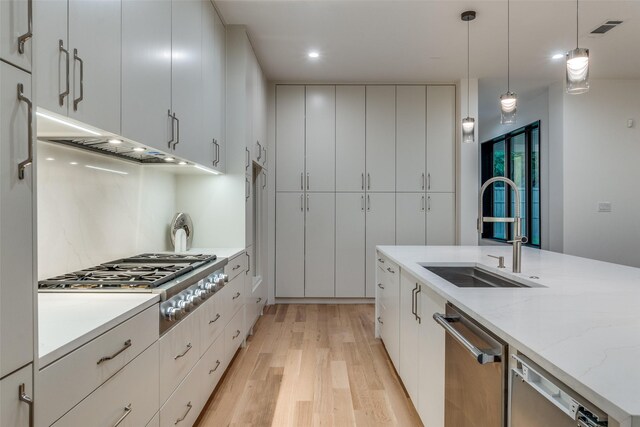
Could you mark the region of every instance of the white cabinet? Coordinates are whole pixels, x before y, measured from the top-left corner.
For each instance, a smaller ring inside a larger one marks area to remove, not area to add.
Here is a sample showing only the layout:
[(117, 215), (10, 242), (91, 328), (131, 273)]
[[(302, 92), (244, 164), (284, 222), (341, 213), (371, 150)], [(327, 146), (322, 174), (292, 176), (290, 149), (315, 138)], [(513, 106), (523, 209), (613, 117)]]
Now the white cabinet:
[(221, 335), (206, 351), (199, 363), (203, 364), (203, 378), (201, 395), (205, 402), (206, 402), (220, 380), (224, 372), (226, 366), (225, 362), (224, 341), (224, 335)]
[(456, 221), (455, 204), (455, 193), (428, 193), (426, 197), (427, 210), (426, 217), (426, 241), (428, 245), (455, 245), (456, 237), (455, 225)]
[(336, 89), (336, 103), (335, 107), (336, 117), (335, 125), (336, 157), (335, 161), (336, 177), (336, 191), (343, 192), (365, 191), (365, 86), (344, 86), (338, 85)]
[(21, 391), (29, 398), (33, 398), (32, 375), (33, 365), (30, 364), (0, 381), (0, 426), (23, 427), (30, 427), (30, 411), (29, 404), (19, 398)]
[(27, 71), (31, 71), (32, 65), (32, 37), (33, 33), (30, 27), (29, 4), (28, 0), (4, 0), (0, 2), (0, 58)]
[(226, 326), (224, 331), (225, 345), (224, 343), (226, 360), (230, 362), (233, 358), (236, 352), (241, 345), (245, 337), (241, 330), (245, 329), (244, 322), (245, 312), (243, 306), (232, 318)]
[(335, 153), (336, 123), (335, 94), (336, 90), (335, 86), (324, 85), (320, 86), (306, 86), (306, 183), (305, 187), (307, 191), (335, 192), (335, 168), (336, 160)]
[[(120, 122), (121, 112), (121, 0), (68, 0), (69, 16), (68, 23), (71, 69), (71, 87), (69, 117), (90, 124), (101, 129), (119, 134), (121, 130)], [(53, 41), (48, 37), (48, 43)]]
[(425, 191), (426, 177), (425, 173), (426, 161), (426, 86), (397, 86), (396, 125), (396, 191), (401, 192), (414, 192)]
[(276, 200), (276, 297), (304, 297), (304, 193), (276, 193)]
[(198, 364), (189, 374), (167, 401), (160, 409), (160, 427), (193, 426), (205, 402), (205, 396), (201, 395), (202, 390), (203, 372), (206, 366), (202, 359)]
[(19, 165), (27, 159), (35, 141), (30, 137), (34, 128), (30, 119), (36, 115), (34, 110), (31, 115), (29, 104), (32, 98), (31, 83), (31, 75), (3, 62), (0, 62), (0, 236), (0, 343), (0, 378), (30, 363), (33, 359), (34, 322), (33, 317), (35, 284), (34, 269), (33, 199), (34, 195), (34, 165), (25, 166), (22, 180), (19, 176)]
[(365, 297), (365, 193), (336, 193), (336, 206), (335, 219), (336, 223), (335, 266), (335, 297)]
[(395, 191), (395, 156), (396, 118), (395, 114), (396, 108), (396, 86), (366, 86), (366, 95), (366, 190), (376, 192), (390, 192)]
[(277, 167), (276, 172), (276, 181), (277, 191), (304, 191), (305, 129), (305, 86), (285, 85), (278, 85), (276, 91), (276, 113), (277, 117), (276, 130), (277, 139), (276, 156)]
[(172, 10), (171, 1), (154, 1), (122, 0), (122, 136), (166, 152), (169, 150), (173, 123), (168, 113), (171, 108), (171, 32)]
[(371, 193), (366, 195), (366, 291), (365, 295), (371, 298), (375, 296), (375, 268), (376, 245), (395, 245), (395, 193)]
[(400, 285), (400, 269), (393, 263), (384, 257), (378, 256), (376, 264), (376, 305), (382, 308), (382, 313), (378, 315), (378, 325), (381, 337), (392, 362), (398, 371), (400, 359)]
[(445, 86), (427, 86), (427, 191), (438, 192), (455, 192), (455, 116), (455, 86), (447, 85)]
[(426, 206), (427, 202), (425, 193), (396, 193), (396, 245), (425, 245), (426, 211)]
[(420, 314), (420, 290), (422, 286), (414, 278), (403, 271), (400, 277), (400, 294), (399, 317), (400, 321), (399, 336), (400, 355), (399, 368), (400, 376), (407, 391), (411, 399), (414, 403), (418, 402), (418, 384), (419, 344), (420, 325), (422, 321), (427, 322), (431, 319), (421, 319)]
[(305, 297), (335, 297), (334, 257), (335, 245), (335, 193), (307, 193), (305, 202), (306, 208), (305, 239)]

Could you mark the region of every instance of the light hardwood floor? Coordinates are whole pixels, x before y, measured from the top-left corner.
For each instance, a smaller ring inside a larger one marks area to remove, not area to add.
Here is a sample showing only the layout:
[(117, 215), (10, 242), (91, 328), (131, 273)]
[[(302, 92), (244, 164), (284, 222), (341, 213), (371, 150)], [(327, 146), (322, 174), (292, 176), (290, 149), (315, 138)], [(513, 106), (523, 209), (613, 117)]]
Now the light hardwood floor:
[(403, 388), (381, 342), (374, 337), (374, 305), (277, 305), (268, 307), (254, 328), (254, 335), (248, 339), (246, 348), (240, 350), (224, 378), (201, 414), (197, 427), (240, 426), (386, 426), (422, 426), (418, 416)]

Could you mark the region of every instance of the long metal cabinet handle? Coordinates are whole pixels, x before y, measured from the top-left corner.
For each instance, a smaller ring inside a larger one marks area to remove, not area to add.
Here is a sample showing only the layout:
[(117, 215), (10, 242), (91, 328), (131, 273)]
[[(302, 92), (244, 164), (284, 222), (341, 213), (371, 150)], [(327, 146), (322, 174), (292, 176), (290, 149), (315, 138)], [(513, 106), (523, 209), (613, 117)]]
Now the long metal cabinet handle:
[(445, 329), (445, 331), (455, 339), (472, 354), (479, 364), (483, 364), (494, 363), (502, 361), (500, 355), (489, 354), (483, 351), (471, 343), (470, 341), (454, 328), (450, 324), (460, 321), (460, 316), (448, 316), (443, 314), (435, 313), (432, 318)]
[(188, 343), (184, 352), (175, 356), (174, 359), (175, 360), (176, 360), (185, 356), (193, 347), (191, 343)]
[(425, 197), (426, 196), (422, 195), (421, 202), (421, 212), (424, 212), (425, 210)]
[(415, 292), (417, 289), (417, 283), (416, 286), (412, 291), (412, 297), (411, 310), (413, 315), (416, 316), (415, 305)]
[(183, 416), (177, 419), (174, 423), (174, 425), (176, 425), (185, 420), (187, 416), (191, 410), (193, 406), (192, 407), (191, 401), (189, 401), (186, 406), (187, 406), (187, 409)]
[(304, 212), (304, 197), (301, 193), (300, 198), (300, 211)]
[(20, 401), (26, 403), (29, 408), (29, 427), (34, 427), (33, 405), (33, 400), (30, 396), (26, 394), (26, 387), (24, 383), (19, 385), (18, 393), (18, 397)]
[(212, 142), (213, 148), (215, 156), (216, 156), (214, 160), (212, 160), (212, 166), (216, 167), (218, 159), (219, 156), (218, 153), (218, 148), (215, 137), (214, 139), (213, 137)]
[(221, 363), (219, 360), (216, 360), (216, 366), (208, 372), (210, 373), (208, 374), (211, 374), (215, 372), (217, 370)]
[(262, 171), (264, 179), (262, 188), (265, 189), (267, 185), (267, 177), (266, 172), (263, 171), (265, 170)]
[(128, 405), (124, 407), (124, 413), (116, 422), (113, 426), (113, 427), (117, 427), (131, 414), (132, 410), (132, 405), (130, 402)]
[(28, 109), (28, 118), (27, 122), (28, 128), (27, 134), (28, 140), (28, 158), (18, 164), (18, 176), (20, 180), (23, 180), (25, 176), (25, 171), (26, 167), (31, 166), (33, 161), (33, 105), (31, 100), (24, 95), (24, 87), (22, 83), (17, 84), (17, 99), (22, 102), (26, 102)]
[(174, 125), (174, 117), (171, 112), (171, 110), (168, 110), (168, 116), (171, 122), (171, 138), (168, 142), (168, 148), (171, 148), (175, 138)]
[(367, 173), (367, 189), (370, 190), (371, 188), (371, 180), (370, 173)]
[(308, 213), (310, 207), (309, 204), (310, 206), (309, 199), (310, 201), (310, 197), (308, 194), (306, 197), (306, 209)]
[[(249, 253), (247, 252), (245, 252), (245, 254), (247, 257), (247, 269), (245, 274), (248, 274), (251, 270), (251, 257)], [(238, 297), (240, 294), (241, 293), (238, 293)]]
[(303, 190), (304, 190), (304, 175), (302, 171), (300, 174), (300, 189)]
[(363, 194), (361, 197), (361, 210), (364, 211), (365, 207), (364, 198)]
[(219, 313), (217, 313), (215, 318), (214, 319), (209, 321), (209, 324), (212, 324), (216, 322), (221, 316)]
[(306, 189), (309, 190), (310, 188), (310, 174), (311, 173), (307, 172), (306, 177)]
[(431, 212), (431, 198), (429, 195), (427, 198), (427, 211)]
[(370, 197), (371, 196), (367, 195), (367, 211), (370, 211), (371, 209)]
[(421, 177), (422, 183), (422, 190), (425, 190), (425, 173), (423, 172)]
[(32, 0), (28, 0), (27, 9), (27, 15), (28, 27), (27, 32), (22, 35), (18, 37), (18, 51), (21, 55), (25, 53), (25, 43), (32, 38), (33, 34), (33, 7)]
[(69, 95), (70, 91), (70, 55), (68, 50), (64, 48), (64, 41), (61, 39), (59, 39), (59, 52), (65, 54), (65, 63), (66, 75), (65, 79), (66, 89), (65, 91), (59, 94), (59, 105), (62, 106), (64, 105), (64, 99)]
[(84, 92), (84, 73), (83, 71), (84, 67), (84, 63), (82, 59), (78, 56), (78, 52), (77, 48), (74, 48), (74, 62), (77, 61), (80, 65), (80, 93), (79, 97), (74, 99), (74, 111), (78, 111), (78, 104), (83, 100)]
[(427, 189), (430, 190), (431, 188), (431, 176), (429, 172), (427, 175)]
[(246, 153), (246, 162), (245, 169), (248, 169), (250, 165), (250, 153), (249, 149), (245, 147)]
[(265, 146), (263, 149), (264, 156), (263, 165), (266, 165), (267, 161), (267, 149)]
[(421, 293), (421, 285), (419, 284), (417, 284), (417, 289), (415, 295), (415, 316), (418, 323), (419, 324), (421, 324), (421, 316), (417, 313), (418, 305), (418, 294)]
[(113, 359), (130, 347), (132, 346), (132, 341), (133, 340), (129, 339), (124, 342), (124, 343), (123, 347), (119, 350), (113, 354), (109, 356), (105, 356), (101, 358), (96, 362), (99, 366), (100, 364)]
[(361, 189), (364, 190), (365, 188), (365, 184), (364, 173), (362, 173), (361, 176)]
[(180, 120), (179, 120), (174, 111), (173, 116), (173, 117), (176, 123), (176, 139), (174, 143), (173, 144), (172, 148), (175, 150), (176, 146), (181, 142), (180, 135)]
[(258, 147), (258, 153), (257, 160), (260, 161), (262, 157), (262, 146), (259, 141), (256, 141), (256, 143)]

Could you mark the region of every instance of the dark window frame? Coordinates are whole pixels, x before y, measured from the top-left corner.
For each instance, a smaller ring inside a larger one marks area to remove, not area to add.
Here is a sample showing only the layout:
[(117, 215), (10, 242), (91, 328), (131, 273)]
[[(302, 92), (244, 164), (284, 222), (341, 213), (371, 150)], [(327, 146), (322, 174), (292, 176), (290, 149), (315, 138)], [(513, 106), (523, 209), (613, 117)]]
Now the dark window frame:
[[(504, 143), (504, 177), (511, 177), (511, 165), (512, 143), (513, 138), (524, 134), (526, 157), (525, 168), (526, 190), (526, 219), (523, 234), (530, 239), (526, 245), (536, 248), (541, 248), (542, 242), (542, 229), (541, 218), (539, 218), (538, 235), (538, 244), (532, 244), (532, 231), (534, 206), (533, 205), (533, 174), (532, 167), (534, 148), (532, 137), (533, 131), (537, 129), (538, 133), (537, 149), (538, 189), (538, 207), (541, 202), (540, 186), (541, 173), (540, 151), (541, 121), (539, 120), (485, 142), (481, 143), (481, 178), (483, 183), (494, 176), (493, 151), (494, 146), (499, 143)], [(482, 236), (483, 239), (492, 240), (504, 243), (511, 238), (511, 224), (507, 224), (506, 235), (505, 239), (494, 237), (494, 223), (485, 223)], [(483, 200), (483, 216), (495, 216), (493, 212), (494, 204), (494, 191), (486, 191)], [(506, 216), (513, 216), (511, 191), (505, 191)]]

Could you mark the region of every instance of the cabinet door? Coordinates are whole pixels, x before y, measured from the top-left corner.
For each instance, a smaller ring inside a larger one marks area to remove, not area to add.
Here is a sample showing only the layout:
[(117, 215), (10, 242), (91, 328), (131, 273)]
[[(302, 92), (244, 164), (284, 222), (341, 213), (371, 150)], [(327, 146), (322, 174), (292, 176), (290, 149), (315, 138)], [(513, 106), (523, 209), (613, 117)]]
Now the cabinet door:
[(50, 111), (65, 116), (69, 115), (69, 105), (74, 103), (70, 92), (71, 76), (71, 68), (73, 60), (73, 51), (68, 42), (68, 0), (35, 0), (33, 7), (34, 26), (37, 30), (34, 35), (34, 61), (37, 65), (37, 71), (35, 75), (35, 93), (37, 93), (37, 105)]
[(396, 121), (397, 125), (396, 134), (396, 191), (401, 192), (414, 192), (425, 191), (426, 143), (426, 86), (397, 86)]
[(340, 192), (359, 191), (365, 191), (365, 86), (336, 86), (336, 133), (335, 137), (336, 143), (336, 191)]
[(171, 109), (171, 1), (154, 1), (122, 0), (122, 135), (135, 141), (163, 151), (169, 151), (172, 132), (172, 120), (167, 112)]
[(172, 110), (179, 120), (175, 149), (176, 155), (209, 166), (213, 158), (212, 141), (205, 140), (202, 135), (202, 52), (201, 48), (202, 40), (202, 28), (201, 17), (203, 2), (199, 0), (172, 0)]
[(0, 61), (0, 240), (0, 343), (0, 378), (31, 362), (33, 358), (33, 310), (35, 286), (33, 255), (33, 219), (34, 165), (28, 166), (24, 173), (24, 179), (20, 180), (18, 174), (18, 164), (28, 158), (28, 145), (36, 143), (28, 139), (29, 133), (28, 107), (26, 103), (18, 99), (18, 84), (23, 85), (23, 95), (32, 100), (31, 87), (31, 75), (5, 63)]
[(29, 365), (5, 378), (0, 381), (0, 425), (4, 426), (19, 427), (26, 427), (30, 426), (30, 414), (29, 407), (26, 403), (19, 400), (19, 392), (20, 388), (24, 383), (24, 393), (33, 398), (32, 374), (33, 366)]
[(277, 193), (276, 198), (276, 281), (275, 289), (277, 297), (304, 297), (304, 193)]
[(427, 245), (454, 245), (456, 240), (455, 223), (456, 223), (455, 202), (455, 193), (427, 193), (426, 238)]
[(226, 71), (226, 34), (225, 27), (214, 7), (214, 24), (215, 28), (214, 41), (214, 53), (215, 63), (213, 81), (215, 87), (213, 112), (214, 128), (217, 129), (216, 138), (219, 148), (216, 168), (221, 171), (226, 171)]
[(202, 17), (202, 86), (201, 90), (203, 119), (202, 143), (212, 152), (205, 158), (211, 162), (204, 165), (218, 170), (220, 165), (219, 160), (220, 152), (219, 144), (222, 137), (221, 128), (222, 119), (220, 107), (220, 100), (221, 96), (219, 82), (221, 78), (219, 66), (220, 57), (217, 27), (217, 13), (211, 2), (204, 0), (203, 4)]
[(335, 258), (336, 264), (336, 297), (365, 297), (365, 193), (336, 193), (336, 254)]
[(283, 85), (276, 88), (276, 160), (277, 164), (276, 173), (276, 191), (300, 191), (304, 190), (303, 183), (305, 148), (305, 86), (295, 86)]
[(372, 193), (366, 195), (366, 285), (366, 297), (375, 297), (375, 292), (376, 245), (395, 245), (395, 193)]
[(438, 324), (431, 320), (434, 313), (444, 313), (446, 301), (426, 286), (422, 286), (419, 296), (419, 311), (422, 321), (419, 327), (419, 334), (418, 338), (419, 346), (418, 352), (419, 356), (418, 373), (418, 399), (416, 408), (425, 427), (443, 427), (445, 422), (444, 415), (445, 399), (444, 395), (445, 385), (445, 332)]
[[(72, 118), (110, 132), (121, 134), (121, 0), (69, 0), (69, 38), (70, 44), (72, 87), (69, 114)], [(74, 50), (77, 50), (77, 59), (74, 59)]]
[[(31, 72), (32, 62), (32, 46), (33, 42), (32, 37), (28, 36), (29, 30), (28, 0), (2, 0), (0, 3), (0, 58), (5, 61)], [(21, 37), (25, 37), (23, 43), (20, 42)]]
[(335, 297), (335, 263), (334, 259), (335, 243), (335, 193), (307, 193), (305, 203), (306, 214), (305, 233), (305, 297)]
[(336, 118), (335, 101), (335, 86), (322, 85), (324, 86), (306, 86), (306, 190), (311, 191), (335, 191), (335, 122)]
[(396, 193), (396, 245), (425, 245), (425, 231), (426, 197), (425, 193)]
[(396, 126), (395, 113), (396, 97), (395, 86), (367, 86), (366, 91), (366, 180), (366, 187), (368, 191), (383, 192), (395, 191), (395, 146)]
[(427, 86), (427, 191), (442, 192), (455, 192), (455, 86)]
[[(420, 357), (419, 352), (419, 328), (420, 326), (418, 318), (414, 313), (420, 313), (419, 308), (420, 302), (419, 293), (420, 285), (410, 276), (403, 271), (400, 278), (400, 311), (399, 315), (400, 323), (399, 346), (400, 366), (399, 373), (405, 387), (414, 405), (418, 402), (418, 366)], [(427, 322), (430, 320), (425, 318), (421, 320)]]

